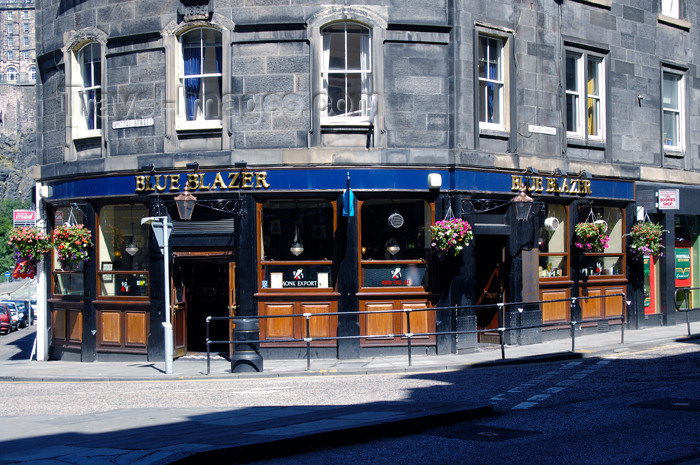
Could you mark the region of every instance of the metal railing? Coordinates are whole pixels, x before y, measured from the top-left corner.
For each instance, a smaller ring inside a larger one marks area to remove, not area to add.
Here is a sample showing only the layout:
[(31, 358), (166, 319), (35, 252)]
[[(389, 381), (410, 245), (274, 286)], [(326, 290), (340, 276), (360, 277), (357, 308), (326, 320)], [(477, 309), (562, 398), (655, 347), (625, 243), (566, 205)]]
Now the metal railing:
[[(390, 310), (341, 312), (290, 314), (282, 315), (231, 316), (207, 316), (206, 321), (207, 375), (210, 372), (211, 345), (253, 344), (268, 343), (305, 343), (306, 349), (307, 370), (310, 370), (311, 360), (311, 341), (333, 341), (357, 339), (369, 340), (373, 339), (406, 338), (408, 365), (412, 367), (412, 339), (417, 337), (491, 333), (498, 332), (502, 360), (506, 360), (505, 345), (505, 332), (546, 328), (563, 328), (568, 326), (571, 336), (571, 352), (575, 352), (576, 332), (577, 324), (580, 330), (583, 324), (599, 324), (604, 322), (608, 325), (610, 321), (620, 321), (621, 335), (620, 343), (624, 345), (624, 324), (627, 307), (632, 303), (625, 300), (625, 293), (598, 296), (586, 296), (561, 299), (479, 305)], [(568, 302), (573, 310), (580, 300), (610, 299), (620, 297), (624, 307), (621, 315), (604, 318), (588, 319), (581, 321), (568, 321), (504, 327), (505, 307), (517, 307), (518, 312), (522, 313), (525, 307), (533, 307), (534, 305), (551, 304), (559, 302)], [(310, 333), (310, 319), (317, 317), (329, 318), (334, 316), (391, 314), (404, 313), (406, 333), (397, 334), (312, 337)], [(244, 320), (263, 320), (276, 318), (305, 318), (305, 338), (250, 339), (236, 340), (236, 331), (233, 330), (233, 340), (210, 340), (210, 321), (223, 321), (234, 322)], [(457, 311), (471, 309), (476, 310), (498, 308), (499, 328), (411, 333), (411, 314), (421, 312)]]
[[(690, 307), (691, 295), (691, 291), (695, 291), (700, 290), (700, 287), (685, 287), (681, 288), (676, 288), (674, 294), (675, 309), (680, 312), (685, 312), (686, 318), (688, 336), (691, 336), (690, 322), (689, 313), (692, 311), (700, 310), (700, 307)], [(679, 301), (679, 293), (683, 293), (683, 301)], [(685, 308), (680, 308), (684, 302), (685, 304)]]

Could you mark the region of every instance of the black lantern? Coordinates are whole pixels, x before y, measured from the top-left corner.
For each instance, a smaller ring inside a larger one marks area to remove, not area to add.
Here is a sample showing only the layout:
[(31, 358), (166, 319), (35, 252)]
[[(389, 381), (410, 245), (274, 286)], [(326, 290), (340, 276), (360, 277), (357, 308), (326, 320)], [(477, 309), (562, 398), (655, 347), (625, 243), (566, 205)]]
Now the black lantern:
[(533, 205), (533, 199), (526, 194), (523, 186), (520, 192), (512, 201), (515, 206), (517, 219), (520, 221), (527, 221), (530, 217)]
[(188, 188), (186, 184), (183, 192), (174, 198), (180, 219), (185, 220), (190, 220), (192, 216), (193, 211), (197, 198), (189, 193)]

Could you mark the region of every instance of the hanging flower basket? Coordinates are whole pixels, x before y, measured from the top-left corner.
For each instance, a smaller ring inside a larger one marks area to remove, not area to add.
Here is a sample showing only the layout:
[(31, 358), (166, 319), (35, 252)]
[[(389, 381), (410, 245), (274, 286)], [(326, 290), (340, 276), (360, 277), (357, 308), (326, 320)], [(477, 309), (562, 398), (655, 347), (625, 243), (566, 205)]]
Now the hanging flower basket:
[(645, 256), (650, 256), (659, 257), (663, 255), (663, 246), (661, 242), (664, 230), (661, 224), (655, 223), (648, 221), (639, 221), (633, 225), (629, 234), (630, 240), (628, 247), (631, 254), (636, 258), (641, 258)]
[(603, 252), (608, 247), (609, 237), (606, 233), (607, 229), (607, 223), (600, 221), (578, 223), (575, 227), (576, 238), (575, 236), (574, 246), (580, 249), (584, 252)]
[(12, 276), (16, 278), (33, 278), (36, 271), (36, 263), (51, 249), (51, 244), (48, 235), (41, 231), (36, 227), (16, 227), (10, 232), (8, 244), (15, 247), (15, 257), (16, 265)]
[(56, 251), (59, 264), (64, 271), (74, 271), (80, 263), (88, 260), (88, 250), (93, 244), (91, 238), (91, 232), (81, 224), (76, 225), (63, 225), (55, 228), (52, 235), (54, 244)]
[(436, 249), (439, 259), (441, 260), (449, 256), (456, 256), (467, 246), (473, 238), (473, 233), (470, 224), (462, 219), (454, 218), (435, 222), (430, 228), (432, 239), (432, 247)]

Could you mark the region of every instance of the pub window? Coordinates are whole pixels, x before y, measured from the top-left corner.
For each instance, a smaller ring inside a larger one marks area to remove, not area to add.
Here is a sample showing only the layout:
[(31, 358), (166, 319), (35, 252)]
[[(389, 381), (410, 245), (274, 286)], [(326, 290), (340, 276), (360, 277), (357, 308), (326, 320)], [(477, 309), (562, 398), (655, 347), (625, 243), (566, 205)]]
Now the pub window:
[(262, 205), (260, 226), (262, 230), (261, 256), (262, 266), (261, 288), (266, 289), (295, 288), (333, 288), (332, 269), (334, 226), (334, 208), (329, 200), (267, 200)]
[(424, 200), (406, 199), (395, 200), (371, 199), (362, 203), (360, 212), (361, 230), (361, 240), (362, 286), (383, 288), (398, 287), (427, 287), (427, 260), (430, 249), (430, 236), (429, 232), (432, 216), (430, 204)]
[(568, 233), (567, 206), (556, 204), (547, 204), (547, 216), (540, 216), (539, 223), (539, 234), (538, 238), (539, 254), (539, 267), (538, 271), (541, 278), (555, 278), (568, 277), (569, 273), (568, 250)]
[(592, 276), (617, 275), (624, 274), (624, 215), (622, 209), (615, 207), (597, 207), (585, 206), (578, 209), (578, 222), (583, 222), (595, 220), (603, 220), (607, 225), (606, 234), (609, 238), (608, 245), (603, 252), (595, 253), (586, 252), (581, 254), (579, 261), (579, 273), (581, 277)]
[(180, 35), (179, 84), (178, 129), (221, 128), (222, 89), (222, 56), (221, 33), (217, 30), (206, 28), (197, 28)]
[(99, 212), (99, 221), (97, 246), (98, 250), (98, 288), (100, 297), (147, 297), (149, 293), (149, 230), (147, 225), (141, 225), (141, 218), (148, 216), (148, 207), (138, 204), (105, 205)]
[[(63, 270), (59, 263), (58, 254), (54, 251), (52, 254), (53, 258), (52, 263), (52, 294), (56, 295), (73, 296), (83, 296), (85, 291), (84, 288), (84, 262), (79, 262), (74, 270)], [(60, 207), (55, 209), (53, 215), (54, 227), (62, 226), (67, 223), (73, 225), (84, 224), (85, 220), (84, 216), (81, 210), (69, 207)]]

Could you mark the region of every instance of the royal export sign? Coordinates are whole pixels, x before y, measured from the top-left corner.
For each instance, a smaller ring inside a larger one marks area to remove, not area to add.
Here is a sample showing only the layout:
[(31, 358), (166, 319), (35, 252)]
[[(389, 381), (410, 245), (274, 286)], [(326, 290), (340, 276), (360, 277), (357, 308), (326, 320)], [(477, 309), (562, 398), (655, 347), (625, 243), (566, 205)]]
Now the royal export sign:
[(178, 174), (135, 175), (135, 193), (142, 193), (155, 192), (159, 193), (168, 192), (178, 192), (186, 185), (189, 192), (202, 191), (253, 190), (268, 189), (270, 185), (267, 179), (267, 172), (243, 171), (233, 172), (199, 173), (192, 173), (184, 175)]

